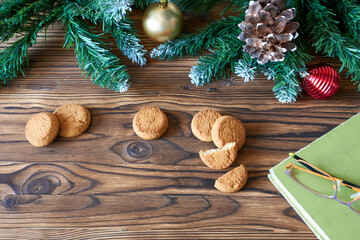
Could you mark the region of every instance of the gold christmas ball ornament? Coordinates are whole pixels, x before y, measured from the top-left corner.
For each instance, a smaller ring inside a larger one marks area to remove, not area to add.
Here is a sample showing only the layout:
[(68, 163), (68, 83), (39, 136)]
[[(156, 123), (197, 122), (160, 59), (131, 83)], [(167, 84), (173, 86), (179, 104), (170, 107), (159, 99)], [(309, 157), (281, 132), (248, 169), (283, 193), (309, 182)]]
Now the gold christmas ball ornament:
[(179, 8), (174, 4), (165, 0), (160, 0), (160, 2), (152, 4), (145, 10), (142, 23), (145, 32), (148, 37), (155, 41), (160, 42), (165, 42), (169, 40), (173, 39), (181, 32), (183, 24), (183, 17), (181, 12)]

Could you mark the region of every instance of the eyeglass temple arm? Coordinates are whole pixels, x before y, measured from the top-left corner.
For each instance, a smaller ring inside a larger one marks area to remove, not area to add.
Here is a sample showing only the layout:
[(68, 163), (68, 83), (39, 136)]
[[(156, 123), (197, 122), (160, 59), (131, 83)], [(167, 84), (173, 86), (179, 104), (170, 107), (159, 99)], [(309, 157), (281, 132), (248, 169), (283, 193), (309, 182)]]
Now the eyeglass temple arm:
[[(311, 167), (309, 163), (308, 163), (303, 159), (296, 155), (292, 153), (289, 154), (289, 155), (297, 160), (301, 160), (308, 164), (306, 164), (306, 166), (301, 162), (298, 163), (300, 163), (306, 167), (308, 168), (311, 170), (309, 170), (295, 166), (295, 164), (293, 167), (299, 170), (301, 170), (307, 172), (311, 174), (317, 175), (328, 180), (332, 181), (332, 179), (323, 174), (315, 169), (316, 168)], [(341, 184), (350, 188), (358, 192), (360, 192), (360, 186), (358, 186), (356, 185), (341, 179), (332, 176), (334, 180), (338, 181)]]

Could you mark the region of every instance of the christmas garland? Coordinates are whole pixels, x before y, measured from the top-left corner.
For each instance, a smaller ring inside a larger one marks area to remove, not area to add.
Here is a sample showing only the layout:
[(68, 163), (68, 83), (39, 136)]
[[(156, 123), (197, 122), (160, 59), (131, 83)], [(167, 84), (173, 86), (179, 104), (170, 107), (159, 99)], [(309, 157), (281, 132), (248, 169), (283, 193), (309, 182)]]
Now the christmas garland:
[[(360, 7), (356, 0), (292, 0), (287, 2), (286, 9), (296, 8), (295, 20), (301, 24), (297, 30), (300, 35), (293, 41), (297, 46), (297, 51), (287, 52), (283, 61), (261, 64), (243, 50), (245, 43), (235, 38), (243, 32), (237, 25), (244, 21), (249, 1), (233, 0), (230, 4), (230, 8), (234, 17), (224, 18), (215, 22), (193, 34), (183, 35), (174, 40), (161, 45), (151, 52), (152, 58), (171, 60), (185, 56), (196, 57), (204, 50), (209, 50), (213, 53), (200, 56), (197, 65), (193, 66), (189, 75), (192, 82), (198, 86), (210, 83), (214, 79), (222, 79), (233, 72), (246, 81), (253, 80), (258, 72), (265, 74), (269, 80), (273, 80), (275, 85), (273, 89), (275, 96), (283, 103), (293, 103), (301, 91), (301, 85), (298, 79), (298, 74), (306, 69), (306, 64), (311, 62), (312, 57), (309, 49), (314, 48), (317, 53), (321, 53), (327, 57), (337, 57), (342, 63), (341, 71), (347, 68), (348, 76), (352, 77), (353, 84), (357, 84), (360, 91)], [(219, 0), (207, 0), (208, 4), (213, 6)], [(258, 2), (278, 2), (273, 0)]]
[[(6, 83), (16, 77), (19, 71), (24, 74), (24, 63), (26, 59), (28, 48), (36, 44), (36, 39), (37, 35), (41, 30), (45, 30), (56, 21), (61, 21), (66, 32), (64, 48), (74, 48), (79, 65), (87, 77), (89, 76), (95, 84), (120, 92), (124, 92), (128, 90), (130, 77), (128, 73), (125, 65), (122, 65), (118, 57), (111, 53), (102, 34), (97, 34), (93, 33), (87, 21), (89, 20), (94, 24), (102, 23), (104, 33), (110, 33), (115, 39), (118, 47), (130, 60), (144, 66), (146, 62), (145, 54), (146, 52), (141, 45), (132, 21), (128, 19), (128, 13), (135, 1), (130, 0), (93, 0), (89, 1), (85, 0), (39, 0), (35, 1), (31, 0), (6, 0), (0, 3), (0, 42), (4, 42), (14, 37), (19, 39), (8, 47), (0, 51), (0, 79)], [(151, 1), (137, 1), (136, 7), (146, 7)]]
[[(201, 86), (234, 73), (246, 81), (253, 80), (258, 73), (262, 73), (275, 83), (273, 90), (280, 102), (287, 103), (294, 102), (302, 90), (297, 75), (306, 69), (306, 64), (311, 62), (311, 48), (327, 57), (338, 58), (342, 63), (341, 72), (346, 68), (348, 74), (360, 90), (360, 6), (356, 0), (289, 0), (284, 8), (297, 10), (294, 21), (299, 22), (298, 37), (292, 41), (298, 48), (294, 51), (287, 51), (283, 56), (279, 53), (286, 47), (277, 46), (279, 57), (264, 56), (274, 61), (259, 62), (259, 52), (244, 38), (245, 43), (237, 38), (242, 32), (250, 31), (245, 29), (246, 21), (252, 21), (248, 16), (249, 0), (231, 0), (224, 11), (229, 17), (218, 20), (191, 34), (180, 35), (177, 39), (160, 45), (149, 54), (154, 58), (171, 60), (183, 57), (198, 57), (198, 63), (192, 67), (189, 76), (194, 84)], [(102, 24), (104, 33), (110, 33), (116, 41), (118, 47), (129, 59), (141, 65), (146, 64), (145, 53), (133, 23), (127, 16), (133, 7), (145, 9), (153, 0), (15, 0), (5, 0), (0, 3), (0, 42), (5, 42), (15, 37), (18, 39), (8, 47), (0, 51), (0, 78), (5, 83), (17, 77), (18, 72), (23, 73), (28, 49), (36, 43), (37, 34), (48, 27), (56, 21), (61, 21), (66, 32), (64, 47), (74, 49), (80, 67), (84, 72), (97, 85), (121, 92), (127, 91), (130, 77), (126, 68), (115, 55), (111, 53), (101, 34), (95, 34), (89, 25), (88, 20), (95, 24)], [(184, 11), (196, 11), (206, 15), (222, 0), (173, 0)], [(261, 4), (270, 3), (275, 5), (280, 4), (278, 0), (259, 0)], [(204, 50), (210, 50), (212, 53), (199, 56)], [(237, 26), (244, 21), (241, 27)]]

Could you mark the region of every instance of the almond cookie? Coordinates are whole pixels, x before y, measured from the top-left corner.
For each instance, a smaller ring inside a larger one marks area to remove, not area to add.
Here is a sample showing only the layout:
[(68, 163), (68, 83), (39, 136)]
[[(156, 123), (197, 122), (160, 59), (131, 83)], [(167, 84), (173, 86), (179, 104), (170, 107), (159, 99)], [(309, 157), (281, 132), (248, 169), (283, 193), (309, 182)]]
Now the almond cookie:
[(90, 124), (91, 119), (91, 115), (88, 109), (82, 105), (76, 104), (66, 104), (61, 106), (55, 110), (54, 114), (58, 117), (60, 125), (59, 135), (63, 137), (73, 137), (77, 136), (81, 134), (87, 130)]
[(51, 113), (43, 112), (44, 113), (39, 113), (32, 116), (27, 122), (25, 129), (25, 134), (28, 141), (34, 146), (38, 147), (42, 147), (47, 145), (54, 141), (59, 131), (59, 120), (55, 115)]
[(238, 119), (234, 117), (230, 116), (222, 116), (216, 120), (212, 128), (212, 138), (214, 143), (218, 148), (222, 148), (225, 144), (232, 142), (236, 142), (238, 150), (240, 150), (244, 144), (245, 143), (246, 135), (245, 129), (241, 121)]
[(216, 180), (214, 187), (219, 190), (226, 193), (230, 193), (239, 191), (246, 184), (248, 177), (248, 173), (246, 168), (244, 164), (241, 164), (240, 166), (230, 171)]
[(168, 119), (164, 112), (158, 108), (154, 107), (146, 107), (137, 112), (133, 120), (133, 129), (137, 135), (145, 140), (151, 140), (156, 139), (162, 136), (166, 131), (168, 127)]
[(209, 167), (215, 169), (224, 169), (228, 167), (235, 161), (237, 154), (237, 147), (235, 142), (231, 142), (233, 143), (227, 143), (223, 148), (217, 149), (212, 149), (205, 151), (200, 151), (199, 154), (202, 161)]
[(222, 116), (219, 112), (212, 110), (207, 109), (209, 110), (203, 110), (197, 113), (193, 118), (191, 124), (191, 129), (193, 134), (200, 140), (206, 142), (212, 142), (211, 132), (213, 124), (215, 123), (216, 119), (217, 119)]

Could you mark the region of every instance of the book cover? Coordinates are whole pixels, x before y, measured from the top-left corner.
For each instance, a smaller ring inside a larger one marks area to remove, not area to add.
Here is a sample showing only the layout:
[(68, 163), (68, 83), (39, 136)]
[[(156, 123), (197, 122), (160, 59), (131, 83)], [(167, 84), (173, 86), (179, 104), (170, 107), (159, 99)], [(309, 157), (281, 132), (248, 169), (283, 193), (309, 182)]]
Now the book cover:
[[(303, 188), (286, 175), (284, 169), (287, 164), (295, 162), (294, 158), (289, 157), (271, 169), (270, 170), (269, 178), (276, 187), (292, 206), (316, 235), (320, 239), (342, 240), (353, 239), (360, 239), (360, 215), (354, 212), (347, 206), (339, 203), (333, 199), (328, 199), (317, 195)], [(295, 154), (326, 172), (338, 178), (360, 185), (360, 113), (353, 117), (316, 140)]]

